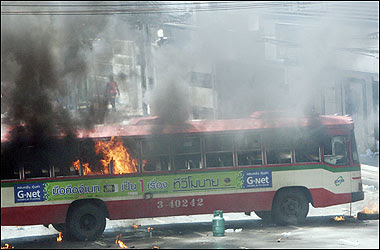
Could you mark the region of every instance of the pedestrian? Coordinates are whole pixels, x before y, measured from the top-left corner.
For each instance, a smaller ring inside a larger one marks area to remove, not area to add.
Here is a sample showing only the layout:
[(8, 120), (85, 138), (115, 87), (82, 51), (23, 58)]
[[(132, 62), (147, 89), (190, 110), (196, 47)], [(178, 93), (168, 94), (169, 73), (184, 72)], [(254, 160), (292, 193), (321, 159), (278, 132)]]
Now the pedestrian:
[(119, 95), (120, 97), (120, 92), (117, 84), (113, 79), (113, 75), (110, 75), (109, 77), (109, 81), (107, 82), (106, 93), (108, 101), (107, 106), (110, 102), (111, 103), (113, 111), (116, 111), (115, 101), (116, 99), (116, 95)]

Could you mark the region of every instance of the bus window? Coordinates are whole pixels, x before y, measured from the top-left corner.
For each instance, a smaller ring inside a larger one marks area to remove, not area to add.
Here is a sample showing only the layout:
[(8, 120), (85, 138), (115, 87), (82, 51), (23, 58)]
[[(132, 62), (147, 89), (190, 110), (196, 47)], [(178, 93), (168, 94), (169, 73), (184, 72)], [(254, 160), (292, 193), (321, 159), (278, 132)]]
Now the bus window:
[(270, 149), (266, 150), (267, 162), (269, 164), (278, 164), (291, 163), (291, 150), (287, 148), (280, 148), (278, 149)]
[(54, 170), (55, 176), (75, 176), (79, 175), (79, 169), (77, 169), (72, 165), (68, 166), (54, 166)]
[(255, 165), (262, 165), (262, 158), (261, 143), (260, 136), (254, 135), (237, 135), (235, 138), (235, 143), (237, 151), (238, 165), (238, 166)]
[(292, 151), (294, 138), (294, 134), (289, 130), (282, 130), (278, 129), (280, 130), (275, 130), (269, 131), (262, 136), (264, 141), (267, 164), (287, 164), (292, 163)]
[(324, 138), (323, 144), (324, 152), (324, 161), (329, 164), (334, 165), (344, 165), (348, 164), (348, 159), (347, 148), (348, 150), (346, 137), (340, 136), (332, 136), (334, 137), (330, 137)]
[(48, 177), (50, 176), (49, 169), (47, 166), (41, 166), (41, 164), (35, 163), (28, 163), (24, 164), (24, 171), (25, 177), (26, 179), (31, 178), (35, 178)]
[(20, 178), (19, 174), (19, 170), (17, 166), (15, 166), (8, 164), (3, 164), (2, 162), (1, 169), (1, 179), (4, 180), (9, 180), (18, 179)]
[(142, 140), (142, 153), (143, 171), (164, 171), (171, 170), (169, 156), (169, 144), (167, 140), (163, 138), (159, 139), (149, 139)]
[(175, 169), (197, 169), (202, 168), (201, 153), (200, 138), (196, 137), (176, 137), (172, 143), (172, 147), (174, 156), (174, 163)]
[(301, 142), (297, 142), (295, 148), (295, 159), (296, 163), (319, 162), (320, 161), (319, 144), (315, 142), (311, 142), (309, 138), (304, 138)]
[(351, 145), (352, 155), (353, 163), (356, 164), (360, 164), (359, 159), (357, 148), (354, 132), (352, 130), (351, 135)]
[(228, 167), (233, 166), (233, 157), (232, 136), (212, 135), (214, 136), (207, 136), (205, 139), (206, 162), (206, 167)]

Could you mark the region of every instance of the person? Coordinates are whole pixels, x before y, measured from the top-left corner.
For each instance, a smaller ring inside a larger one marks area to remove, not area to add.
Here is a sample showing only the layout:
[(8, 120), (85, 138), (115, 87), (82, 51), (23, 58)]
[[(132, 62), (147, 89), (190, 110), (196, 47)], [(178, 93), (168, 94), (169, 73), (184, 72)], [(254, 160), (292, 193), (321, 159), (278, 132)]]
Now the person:
[(117, 83), (113, 80), (113, 76), (111, 74), (109, 77), (109, 82), (108, 80), (106, 90), (107, 94), (108, 104), (111, 103), (113, 111), (116, 111), (116, 107), (115, 102), (117, 93), (120, 97), (120, 92)]

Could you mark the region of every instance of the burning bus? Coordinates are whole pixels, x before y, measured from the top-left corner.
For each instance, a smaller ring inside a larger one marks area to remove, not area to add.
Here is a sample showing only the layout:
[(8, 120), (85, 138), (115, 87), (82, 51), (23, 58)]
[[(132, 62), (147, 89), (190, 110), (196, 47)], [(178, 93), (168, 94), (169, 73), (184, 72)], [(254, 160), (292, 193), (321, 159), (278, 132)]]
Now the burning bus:
[(106, 225), (106, 217), (111, 220), (201, 214), (211, 214), (214, 210), (249, 213), (253, 211), (263, 220), (272, 219), (279, 224), (300, 224), (305, 220), (311, 203), (314, 207), (324, 207), (364, 200), (362, 186), (360, 166), (354, 133), (354, 123), (350, 117), (321, 115), (300, 117), (284, 115), (280, 113), (256, 112), (250, 118), (222, 120), (193, 120), (178, 124), (166, 124), (158, 117), (135, 118), (125, 125), (98, 126), (92, 131), (79, 131), (74, 138), (44, 139), (43, 146), (35, 144), (42, 139), (36, 138), (15, 143), (2, 137), (1, 226), (52, 224), (58, 230), (79, 240), (94, 239), (102, 234)]

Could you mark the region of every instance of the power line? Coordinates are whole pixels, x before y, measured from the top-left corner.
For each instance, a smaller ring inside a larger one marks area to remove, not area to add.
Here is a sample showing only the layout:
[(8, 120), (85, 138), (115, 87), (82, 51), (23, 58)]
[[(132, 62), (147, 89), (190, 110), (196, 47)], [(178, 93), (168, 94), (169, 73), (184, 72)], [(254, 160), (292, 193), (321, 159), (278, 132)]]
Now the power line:
[[(2, 11), (1, 15), (103, 15), (126, 14), (141, 14), (164, 13), (169, 13), (188, 12), (195, 11), (193, 12), (208, 11), (233, 10), (250, 9), (256, 8), (277, 7), (282, 7), (290, 4), (280, 2), (276, 3), (264, 3), (256, 4), (258, 3), (250, 4), (238, 4), (237, 5), (235, 1), (234, 6), (219, 5), (212, 7), (197, 7), (190, 9), (172, 9), (168, 8), (134, 9), (127, 9), (117, 10), (113, 9), (93, 10), (57, 10), (25, 11)], [(306, 4), (311, 4), (310, 2)]]
[(211, 4), (228, 3), (236, 3), (236, 1), (220, 1), (222, 2), (214, 1), (190, 2), (182, 2), (168, 3), (153, 1), (147, 1), (143, 2), (131, 2), (127, 4), (73, 4), (35, 4), (31, 5), (27, 4), (1, 4), (1, 6), (12, 7), (112, 7), (133, 6), (146, 6), (149, 4), (157, 6), (183, 5), (187, 5), (208, 4), (213, 3)]

